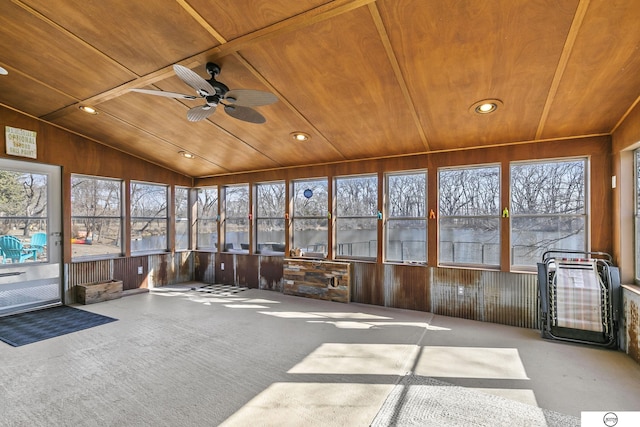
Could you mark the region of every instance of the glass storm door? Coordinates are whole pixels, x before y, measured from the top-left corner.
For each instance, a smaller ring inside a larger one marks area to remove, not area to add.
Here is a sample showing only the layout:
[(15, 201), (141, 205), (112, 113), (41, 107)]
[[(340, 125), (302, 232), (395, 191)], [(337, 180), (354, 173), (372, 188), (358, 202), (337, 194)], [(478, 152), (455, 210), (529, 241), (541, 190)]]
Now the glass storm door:
[(62, 270), (61, 171), (60, 167), (6, 159), (0, 159), (0, 316), (26, 311), (62, 303)]

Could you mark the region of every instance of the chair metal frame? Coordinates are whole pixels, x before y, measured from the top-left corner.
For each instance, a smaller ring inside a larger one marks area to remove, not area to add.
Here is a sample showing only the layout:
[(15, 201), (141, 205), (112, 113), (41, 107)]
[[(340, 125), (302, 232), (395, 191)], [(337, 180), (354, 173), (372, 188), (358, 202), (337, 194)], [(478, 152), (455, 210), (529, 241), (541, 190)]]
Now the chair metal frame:
[[(542, 262), (537, 264), (538, 272), (540, 319), (541, 336), (546, 339), (562, 340), (611, 348), (616, 347), (618, 340), (618, 330), (621, 300), (620, 291), (620, 278), (619, 269), (613, 265), (611, 255), (603, 252), (590, 252), (558, 249), (545, 252), (542, 257)], [(558, 315), (559, 298), (564, 297), (564, 292), (558, 292), (558, 276), (567, 273), (580, 275), (580, 280), (592, 280), (584, 288), (599, 288), (599, 307), (593, 307), (601, 316), (602, 329), (566, 327)]]

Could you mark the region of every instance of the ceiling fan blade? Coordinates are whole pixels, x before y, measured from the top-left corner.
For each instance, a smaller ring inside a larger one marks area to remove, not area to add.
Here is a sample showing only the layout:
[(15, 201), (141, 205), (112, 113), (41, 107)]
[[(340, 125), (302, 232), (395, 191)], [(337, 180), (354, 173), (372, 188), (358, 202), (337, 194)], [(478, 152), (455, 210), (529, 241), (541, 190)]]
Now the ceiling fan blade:
[(217, 106), (213, 106), (206, 104), (205, 105), (191, 108), (187, 113), (187, 119), (192, 122), (200, 121), (205, 119), (215, 112)]
[(225, 95), (225, 101), (233, 105), (247, 107), (260, 106), (275, 103), (278, 99), (274, 94), (269, 92), (249, 89), (237, 89), (228, 91)]
[(177, 64), (176, 63), (173, 67), (176, 74), (180, 79), (188, 85), (195, 89), (200, 96), (215, 95), (216, 91), (214, 87), (210, 84), (203, 78), (188, 68)]
[(133, 91), (153, 95), (162, 96), (171, 98), (184, 99), (196, 99), (197, 97), (192, 95), (188, 95), (172, 92), (157, 90), (139, 89), (135, 88), (129, 90)]
[(248, 122), (258, 124), (266, 123), (266, 119), (258, 112), (252, 108), (235, 105), (225, 105), (224, 109), (227, 114), (237, 119)]

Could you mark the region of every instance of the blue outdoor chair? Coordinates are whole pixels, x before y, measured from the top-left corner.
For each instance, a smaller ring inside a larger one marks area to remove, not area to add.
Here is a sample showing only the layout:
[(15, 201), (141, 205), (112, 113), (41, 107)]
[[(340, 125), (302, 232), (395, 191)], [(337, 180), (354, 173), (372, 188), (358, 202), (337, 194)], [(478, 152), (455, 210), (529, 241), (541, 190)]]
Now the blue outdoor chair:
[(29, 250), (34, 250), (34, 257), (36, 258), (40, 255), (44, 254), (45, 247), (47, 244), (47, 234), (43, 232), (38, 232), (31, 235), (31, 240), (29, 246)]
[(25, 249), (21, 241), (16, 237), (9, 235), (0, 236), (0, 253), (2, 256), (2, 263), (6, 265), (7, 259), (11, 259), (13, 263), (21, 263), (30, 258), (35, 260), (36, 250), (29, 250)]

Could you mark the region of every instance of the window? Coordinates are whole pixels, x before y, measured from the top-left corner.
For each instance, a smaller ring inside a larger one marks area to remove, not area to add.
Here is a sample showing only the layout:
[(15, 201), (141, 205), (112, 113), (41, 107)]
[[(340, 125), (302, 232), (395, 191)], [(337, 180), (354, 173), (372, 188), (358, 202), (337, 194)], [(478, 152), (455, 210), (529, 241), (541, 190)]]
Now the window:
[(174, 212), (175, 242), (175, 250), (185, 250), (189, 249), (189, 237), (190, 233), (189, 220), (190, 216), (189, 189), (184, 187), (175, 187), (174, 192)]
[(224, 187), (224, 210), (225, 214), (224, 225), (224, 240), (225, 244), (224, 251), (248, 252), (249, 248), (249, 184)]
[(586, 215), (585, 203), (586, 169), (586, 159), (577, 160), (511, 164), (511, 266), (535, 266), (541, 259), (543, 252), (550, 249), (563, 249), (585, 251), (587, 242), (585, 233)]
[(150, 184), (138, 182), (132, 182), (130, 189), (130, 197), (131, 251), (136, 252), (167, 250), (168, 246), (167, 240), (168, 218), (168, 189), (167, 185)]
[(446, 264), (479, 265), (497, 267), (500, 263), (500, 168), (496, 166), (480, 166), (480, 167), (440, 169), (438, 173), (439, 203), (439, 263)]
[(405, 172), (388, 174), (386, 178), (387, 184), (386, 198), (385, 257), (386, 261), (399, 262), (427, 262), (427, 215), (426, 211), (427, 181), (427, 172)]
[(293, 231), (293, 246), (295, 253), (304, 256), (323, 258), (327, 256), (328, 244), (328, 228), (329, 220), (328, 197), (328, 180), (324, 178), (294, 181), (293, 186), (293, 213), (291, 218)]
[(343, 177), (335, 178), (336, 192), (336, 229), (337, 257), (345, 257), (377, 258), (378, 189), (378, 182), (376, 174), (367, 176)]
[(640, 150), (636, 150), (634, 154), (634, 179), (635, 189), (634, 193), (635, 197), (634, 203), (635, 211), (635, 224), (636, 236), (635, 240), (636, 260), (636, 283), (640, 283)]
[[(14, 258), (8, 256), (0, 250), (0, 258), (3, 264), (11, 262), (31, 262), (39, 260), (48, 260), (45, 243), (48, 232), (47, 207), (47, 174), (28, 173), (3, 169), (0, 169), (0, 235), (4, 239), (14, 241), (18, 239), (24, 250)], [(30, 250), (33, 240), (42, 237), (43, 241), (40, 250)]]
[(257, 248), (257, 252), (264, 254), (276, 254), (283, 255), (285, 250), (285, 221), (284, 217), (286, 200), (285, 197), (285, 185), (282, 181), (278, 183), (265, 183), (256, 185), (256, 220), (255, 227)]
[(197, 190), (197, 218), (196, 222), (197, 234), (197, 249), (203, 249), (216, 250), (218, 242), (218, 204), (219, 196), (217, 187), (204, 187)]
[(123, 254), (122, 239), (122, 226), (123, 222), (122, 205), (122, 181), (118, 180), (78, 175), (71, 175), (71, 185), (72, 257), (118, 255)]

